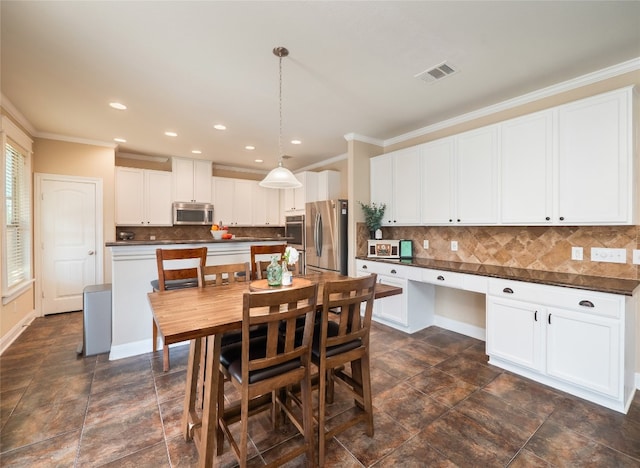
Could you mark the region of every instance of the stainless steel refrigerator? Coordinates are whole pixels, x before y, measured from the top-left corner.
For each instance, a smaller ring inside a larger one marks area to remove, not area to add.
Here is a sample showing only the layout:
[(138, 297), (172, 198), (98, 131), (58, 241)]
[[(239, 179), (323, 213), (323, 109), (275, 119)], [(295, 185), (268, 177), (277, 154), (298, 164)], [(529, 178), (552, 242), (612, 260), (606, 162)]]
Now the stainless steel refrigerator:
[(306, 257), (306, 272), (321, 271), (332, 271), (347, 275), (347, 230), (348, 203), (346, 199), (311, 202), (306, 204), (306, 245), (305, 249)]

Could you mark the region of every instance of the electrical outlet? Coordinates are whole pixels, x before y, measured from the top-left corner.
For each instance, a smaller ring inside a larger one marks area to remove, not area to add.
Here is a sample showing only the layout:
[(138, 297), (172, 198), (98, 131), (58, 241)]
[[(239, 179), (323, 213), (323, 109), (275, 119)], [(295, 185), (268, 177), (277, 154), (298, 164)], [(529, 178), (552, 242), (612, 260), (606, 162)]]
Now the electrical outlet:
[(633, 264), (640, 264), (640, 249), (634, 249), (633, 251), (633, 255), (632, 260)]
[(620, 263), (626, 263), (626, 249), (606, 248), (591, 248), (591, 261), (599, 262)]
[(456, 241), (451, 241), (451, 251), (457, 251), (458, 249), (458, 242)]
[(423, 240), (423, 247), (424, 249), (428, 249), (429, 247), (429, 240)]
[(572, 247), (571, 255), (571, 259), (574, 260), (582, 261), (583, 259), (583, 248), (581, 247)]
[(150, 235), (150, 239), (151, 241), (156, 240), (156, 236), (154, 235)]

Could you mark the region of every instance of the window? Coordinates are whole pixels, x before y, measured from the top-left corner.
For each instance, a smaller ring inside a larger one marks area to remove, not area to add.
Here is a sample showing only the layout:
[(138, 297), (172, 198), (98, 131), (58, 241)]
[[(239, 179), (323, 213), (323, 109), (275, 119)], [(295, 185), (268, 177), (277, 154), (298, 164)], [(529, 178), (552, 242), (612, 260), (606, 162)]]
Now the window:
[[(3, 117), (2, 128), (2, 142), (4, 149), (4, 199), (5, 223), (3, 231), (2, 256), (3, 260), (2, 269), (2, 292), (3, 302), (7, 301), (30, 285), (32, 281), (31, 264), (31, 221), (30, 152), (15, 140), (24, 141), (26, 136), (14, 125)], [(31, 141), (26, 140), (28, 147)]]

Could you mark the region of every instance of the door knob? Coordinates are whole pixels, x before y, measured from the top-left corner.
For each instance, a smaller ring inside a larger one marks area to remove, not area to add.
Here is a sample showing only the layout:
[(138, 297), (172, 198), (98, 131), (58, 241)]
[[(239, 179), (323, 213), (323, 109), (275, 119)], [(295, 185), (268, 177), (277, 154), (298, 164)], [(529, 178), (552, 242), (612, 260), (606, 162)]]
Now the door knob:
[(94, 253), (94, 250), (89, 250), (88, 255), (94, 255), (95, 251)]

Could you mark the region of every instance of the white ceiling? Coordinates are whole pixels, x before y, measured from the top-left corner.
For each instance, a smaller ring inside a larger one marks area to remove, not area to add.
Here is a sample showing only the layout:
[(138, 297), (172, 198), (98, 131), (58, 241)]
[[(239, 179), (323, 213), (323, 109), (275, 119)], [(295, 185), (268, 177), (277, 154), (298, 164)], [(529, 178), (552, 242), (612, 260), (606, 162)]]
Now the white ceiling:
[[(28, 120), (39, 136), (61, 137), (113, 144), (114, 136), (128, 139), (119, 149), (131, 153), (193, 157), (191, 150), (202, 149), (200, 158), (247, 169), (271, 169), (278, 160), (278, 60), (271, 52), (275, 46), (286, 46), (291, 53), (283, 62), (284, 153), (293, 157), (284, 164), (294, 170), (347, 152), (345, 134), (354, 133), (375, 139), (384, 140), (640, 56), (640, 1), (494, 1), (329, 1), (81, 2), (1, 1), (1, 95)], [(413, 76), (446, 61), (456, 66), (460, 72), (430, 85)], [(127, 111), (116, 111), (106, 105), (113, 100), (127, 104)], [(214, 123), (225, 123), (227, 131), (213, 130)], [(167, 129), (178, 133), (177, 139), (164, 136)], [(301, 146), (288, 144), (293, 137), (302, 140)], [(257, 147), (251, 152), (244, 149), (248, 143)], [(254, 158), (264, 158), (264, 164), (253, 163)]]

